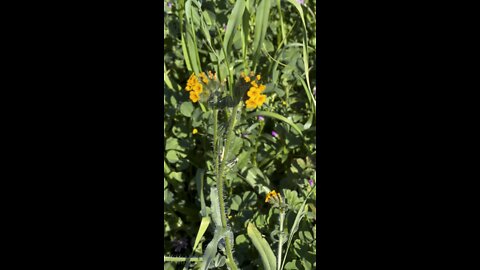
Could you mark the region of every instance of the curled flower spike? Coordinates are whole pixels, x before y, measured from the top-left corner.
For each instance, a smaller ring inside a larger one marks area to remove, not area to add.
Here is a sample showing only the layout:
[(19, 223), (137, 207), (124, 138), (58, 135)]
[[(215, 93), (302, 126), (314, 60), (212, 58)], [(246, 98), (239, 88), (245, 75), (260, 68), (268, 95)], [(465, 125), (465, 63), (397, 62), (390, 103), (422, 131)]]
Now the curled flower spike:
[(250, 83), (250, 85), (249, 89), (247, 93), (248, 98), (245, 102), (247, 109), (255, 109), (261, 107), (266, 100), (267, 96), (261, 93), (266, 89), (266, 86), (260, 83), (261, 75), (257, 74), (256, 77), (253, 72), (250, 72), (249, 76), (246, 76), (244, 72), (241, 72), (240, 76), (244, 79), (245, 83)]
[(196, 91), (191, 91), (190, 94), (190, 96), (189, 96), (191, 100), (195, 103), (198, 102), (199, 98), (199, 93), (195, 92)]
[(270, 201), (271, 198), (273, 198), (273, 199), (281, 201), (281, 197), (279, 193), (278, 193), (274, 190), (273, 190), (267, 194), (265, 201), (266, 203)]
[[(212, 88), (216, 88), (215, 83), (219, 83), (217, 78), (216, 73), (212, 73), (211, 71), (208, 71), (208, 76), (202, 71), (198, 77), (193, 72), (187, 82), (185, 90), (190, 92), (189, 95), (191, 101), (195, 103), (201, 100), (202, 102), (206, 100), (209, 96), (211, 92)], [(214, 82), (213, 86), (211, 82)]]
[(200, 76), (201, 78), (203, 83), (208, 84), (208, 80), (207, 77), (203, 71), (201, 74), (200, 72)]

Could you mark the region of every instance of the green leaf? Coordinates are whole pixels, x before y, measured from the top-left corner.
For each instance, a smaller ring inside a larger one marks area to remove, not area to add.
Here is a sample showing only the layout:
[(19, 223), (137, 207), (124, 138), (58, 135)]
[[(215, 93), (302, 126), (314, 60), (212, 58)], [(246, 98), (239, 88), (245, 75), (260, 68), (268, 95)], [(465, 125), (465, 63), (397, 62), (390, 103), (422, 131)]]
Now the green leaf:
[(239, 153), (242, 148), (243, 144), (243, 140), (240, 138), (235, 136), (234, 138), (233, 136), (233, 142), (229, 152), (226, 157), (227, 159), (228, 162), (238, 156)]
[(298, 198), (298, 194), (296, 190), (293, 190), (285, 189), (284, 192), (285, 199), (291, 209), (296, 209), (296, 208), (302, 201)]
[(238, 211), (239, 209), (239, 207), (242, 201), (242, 199), (239, 195), (235, 195), (231, 198), (230, 209), (233, 210)]
[(165, 150), (173, 150), (171, 149), (180, 150), (184, 150), (182, 149), (181, 148), (178, 139), (173, 137), (171, 137), (166, 140)]
[(287, 270), (293, 270), (302, 269), (298, 266), (300, 266), (297, 260), (294, 260), (290, 261), (290, 262), (286, 264), (284, 269)]
[(211, 207), (212, 211), (212, 217), (216, 228), (217, 227), (222, 227), (221, 218), (221, 214), (218, 193), (218, 191), (216, 187), (211, 187), (210, 190)]
[(238, 168), (242, 168), (246, 166), (249, 160), (250, 156), (250, 151), (248, 152), (244, 151), (238, 155), (238, 161), (237, 166)]
[(207, 246), (205, 250), (204, 254), (202, 258), (201, 268), (202, 270), (206, 270), (209, 266), (212, 261), (216, 256), (218, 251), (218, 244), (222, 238), (223, 239), (226, 235), (227, 231), (222, 228), (218, 227), (215, 231), (213, 238)]
[(203, 112), (202, 111), (200, 108), (196, 108), (193, 112), (193, 113), (191, 117), (192, 121), (192, 125), (193, 127), (197, 127), (201, 126), (202, 122), (202, 116)]
[(303, 269), (307, 270), (311, 270), (312, 268), (312, 264), (308, 261), (304, 259), (301, 260), (301, 261), (303, 268)]
[(193, 104), (189, 101), (185, 102), (183, 102), (180, 107), (180, 111), (183, 115), (187, 117), (191, 117), (193, 112), (194, 108)]
[(265, 270), (276, 270), (276, 258), (272, 250), (267, 241), (263, 238), (261, 234), (258, 230), (253, 223), (249, 223), (247, 229), (247, 233), (252, 242), (259, 253)]
[(184, 177), (182, 172), (172, 172), (167, 176), (171, 179), (175, 180), (179, 182), (184, 182)]
[(166, 204), (170, 204), (173, 200), (173, 193), (171, 192), (167, 189), (165, 189), (164, 192), (164, 203)]
[(240, 244), (248, 242), (247, 241), (247, 239), (245, 235), (243, 234), (237, 236), (235, 241), (236, 245), (240, 245)]
[(179, 161), (179, 159), (177, 155), (178, 152), (173, 150), (169, 150), (168, 152), (167, 150), (166, 159), (171, 163), (175, 163)]
[(164, 159), (164, 175), (166, 175), (170, 173), (171, 171), (171, 170), (165, 161)]
[(209, 225), (211, 220), (209, 216), (204, 216), (206, 217), (203, 217), (197, 234), (193, 248), (193, 251), (195, 251), (200, 241), (207, 229)]
[(269, 186), (270, 184), (269, 179), (265, 177), (261, 170), (259, 168), (255, 167), (250, 167), (252, 168), (245, 168), (241, 171), (246, 171), (246, 173), (245, 180), (254, 188), (260, 185), (263, 186)]

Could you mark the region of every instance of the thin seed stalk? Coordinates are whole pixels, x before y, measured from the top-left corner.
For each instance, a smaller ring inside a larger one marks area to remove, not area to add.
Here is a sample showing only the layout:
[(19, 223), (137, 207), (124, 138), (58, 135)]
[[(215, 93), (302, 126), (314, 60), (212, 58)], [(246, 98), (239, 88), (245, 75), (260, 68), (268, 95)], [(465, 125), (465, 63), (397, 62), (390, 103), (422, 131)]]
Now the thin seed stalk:
[[(230, 120), (227, 132), (226, 140), (224, 148), (224, 154), (222, 158), (219, 170), (217, 176), (217, 185), (221, 216), (222, 227), (225, 229), (227, 228), (226, 214), (225, 209), (225, 203), (223, 199), (223, 191), (224, 183), (223, 183), (227, 157), (229, 150), (233, 137), (233, 132), (236, 120), (236, 118), (239, 104), (235, 105), (233, 109), (232, 115), (230, 116)], [(227, 263), (230, 268), (234, 270), (238, 269), (234, 261), (232, 252), (232, 248), (229, 237), (227, 235), (225, 238), (227, 258), (228, 258)]]
[(280, 47), (280, 46), (283, 40), (285, 43), (287, 42), (286, 37), (284, 26), (282, 11), (281, 6), (281, 1), (279, 0), (277, 0), (277, 6), (279, 13), (280, 17), (281, 35), (280, 37), (280, 33), (278, 33), (277, 38), (278, 47)]

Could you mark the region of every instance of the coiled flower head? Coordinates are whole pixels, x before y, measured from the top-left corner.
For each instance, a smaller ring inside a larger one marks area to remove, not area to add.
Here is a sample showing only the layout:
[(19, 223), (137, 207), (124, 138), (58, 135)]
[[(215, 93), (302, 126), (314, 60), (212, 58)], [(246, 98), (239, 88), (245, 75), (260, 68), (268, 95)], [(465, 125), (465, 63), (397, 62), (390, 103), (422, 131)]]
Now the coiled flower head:
[(267, 194), (265, 201), (266, 203), (270, 201), (270, 200), (275, 201), (281, 202), (281, 197), (280, 193), (278, 193), (274, 190), (273, 190)]
[(242, 80), (247, 84), (248, 84), (247, 99), (245, 102), (247, 109), (255, 109), (261, 107), (266, 100), (267, 96), (261, 93), (266, 89), (266, 86), (260, 83), (261, 76), (256, 74), (256, 77), (252, 71), (249, 75), (246, 75), (242, 72), (240, 75)]
[[(199, 101), (206, 101), (209, 97), (212, 89), (212, 87), (216, 87), (219, 83), (215, 72), (215, 74), (208, 70), (208, 76), (203, 72), (198, 76), (193, 73), (188, 80), (185, 90), (190, 92), (190, 100), (195, 103)], [(212, 86), (213, 83), (216, 86)]]

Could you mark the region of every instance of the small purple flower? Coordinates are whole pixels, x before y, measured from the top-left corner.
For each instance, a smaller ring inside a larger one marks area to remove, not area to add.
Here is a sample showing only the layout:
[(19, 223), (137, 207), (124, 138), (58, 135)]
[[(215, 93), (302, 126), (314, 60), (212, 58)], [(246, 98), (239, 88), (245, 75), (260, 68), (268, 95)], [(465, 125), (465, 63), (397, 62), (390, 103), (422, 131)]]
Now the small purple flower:
[(309, 179), (308, 181), (311, 187), (312, 186), (313, 188), (314, 183), (312, 179)]
[(167, 6), (170, 8), (172, 8), (172, 4), (173, 5), (171, 2), (167, 2)]
[(271, 134), (273, 137), (278, 137), (279, 135), (276, 131), (272, 131)]
[(227, 30), (227, 26), (224, 22), (223, 27), (225, 31)]
[(258, 120), (260, 121), (264, 121), (264, 117), (262, 116), (258, 116)]
[(297, 4), (298, 2), (299, 4), (304, 5), (304, 0), (297, 0)]

